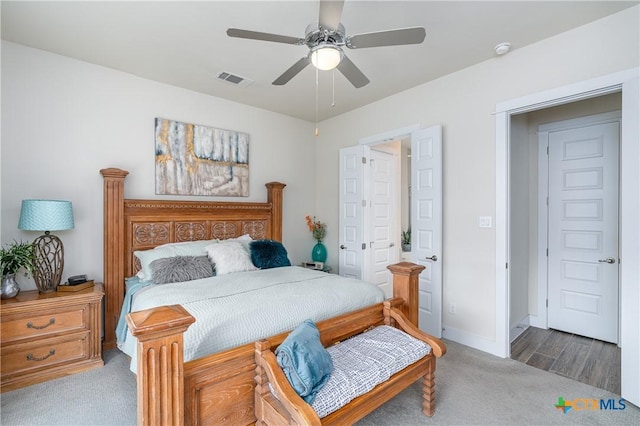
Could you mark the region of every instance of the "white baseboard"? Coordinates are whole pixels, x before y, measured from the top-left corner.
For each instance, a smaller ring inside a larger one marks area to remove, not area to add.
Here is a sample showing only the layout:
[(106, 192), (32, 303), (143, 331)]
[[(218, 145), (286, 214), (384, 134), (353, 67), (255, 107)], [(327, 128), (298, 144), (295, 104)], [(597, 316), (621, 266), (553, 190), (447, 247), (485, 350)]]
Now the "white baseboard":
[(504, 352), (508, 349), (504, 349), (498, 342), (489, 340), (483, 337), (474, 334), (448, 327), (445, 327), (442, 334), (444, 339), (452, 340), (456, 342), (491, 354), (503, 358), (509, 357), (509, 353)]
[(518, 322), (516, 326), (510, 329), (509, 338), (510, 343), (514, 343), (512, 342), (523, 333), (530, 325), (530, 316), (528, 315), (522, 319)]

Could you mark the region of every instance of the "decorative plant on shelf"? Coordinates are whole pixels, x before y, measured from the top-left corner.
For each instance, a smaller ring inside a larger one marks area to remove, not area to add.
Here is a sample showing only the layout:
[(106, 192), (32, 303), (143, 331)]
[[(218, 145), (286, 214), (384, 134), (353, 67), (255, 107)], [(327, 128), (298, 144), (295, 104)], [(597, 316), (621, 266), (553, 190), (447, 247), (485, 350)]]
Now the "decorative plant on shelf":
[(411, 251), (411, 228), (409, 228), (405, 231), (402, 231), (401, 236), (402, 250), (405, 251)]
[(2, 276), (2, 283), (1, 294), (3, 299), (14, 297), (18, 294), (20, 290), (15, 278), (15, 274), (21, 269), (25, 269), (25, 276), (29, 276), (33, 272), (35, 265), (35, 251), (32, 243), (19, 242), (15, 242), (6, 248), (0, 248), (0, 269)]

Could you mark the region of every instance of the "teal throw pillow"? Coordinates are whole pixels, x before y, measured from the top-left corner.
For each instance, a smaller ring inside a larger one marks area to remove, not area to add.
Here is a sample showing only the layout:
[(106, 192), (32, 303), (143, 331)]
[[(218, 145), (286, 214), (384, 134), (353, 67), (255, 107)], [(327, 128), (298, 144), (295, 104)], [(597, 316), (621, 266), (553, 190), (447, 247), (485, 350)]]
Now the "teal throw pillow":
[(265, 239), (267, 240), (260, 240), (252, 241), (249, 245), (252, 263), (259, 269), (268, 269), (292, 265), (287, 255), (287, 251), (281, 242)]

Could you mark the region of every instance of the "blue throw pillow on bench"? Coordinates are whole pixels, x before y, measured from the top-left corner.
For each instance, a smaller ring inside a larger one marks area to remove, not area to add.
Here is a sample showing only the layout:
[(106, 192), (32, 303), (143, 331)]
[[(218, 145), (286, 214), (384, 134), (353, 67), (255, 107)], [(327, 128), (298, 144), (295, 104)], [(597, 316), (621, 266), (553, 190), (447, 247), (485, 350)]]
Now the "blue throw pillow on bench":
[(249, 246), (251, 255), (251, 260), (256, 267), (260, 269), (267, 269), (287, 266), (291, 266), (290, 260), (288, 258), (286, 249), (280, 242), (271, 240), (257, 240), (251, 242)]
[(312, 403), (318, 391), (329, 379), (333, 366), (330, 354), (322, 345), (319, 332), (314, 322), (310, 320), (306, 320), (289, 334), (275, 352), (279, 364), (292, 387), (308, 404)]

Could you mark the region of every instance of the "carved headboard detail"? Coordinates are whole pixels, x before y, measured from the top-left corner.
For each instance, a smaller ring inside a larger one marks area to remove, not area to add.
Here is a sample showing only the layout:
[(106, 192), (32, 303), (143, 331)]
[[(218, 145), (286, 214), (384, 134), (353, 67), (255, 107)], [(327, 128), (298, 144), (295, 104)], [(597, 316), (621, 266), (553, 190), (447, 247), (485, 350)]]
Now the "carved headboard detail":
[(105, 332), (104, 349), (115, 348), (115, 331), (125, 291), (124, 281), (125, 277), (133, 276), (140, 268), (139, 262), (133, 253), (137, 250), (145, 250), (169, 243), (213, 239), (225, 239), (249, 234), (255, 239), (270, 239), (282, 241), (282, 195), (285, 184), (277, 182), (267, 183), (267, 202), (262, 203), (250, 202), (238, 202), (124, 199), (124, 181), (129, 172), (119, 169), (112, 168), (100, 170), (104, 180), (104, 276), (105, 298)]

